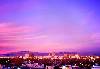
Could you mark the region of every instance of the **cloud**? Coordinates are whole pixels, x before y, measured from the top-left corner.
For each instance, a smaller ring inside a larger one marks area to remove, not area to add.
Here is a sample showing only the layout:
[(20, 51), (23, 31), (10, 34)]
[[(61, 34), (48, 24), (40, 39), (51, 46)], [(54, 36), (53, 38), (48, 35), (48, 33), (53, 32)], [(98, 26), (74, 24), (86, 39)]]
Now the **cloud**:
[[(45, 49), (45, 51), (48, 47), (48, 44), (50, 47), (50, 43), (49, 38), (52, 37), (48, 35), (40, 32), (41, 29), (37, 26), (34, 25), (30, 26), (26, 25), (28, 26), (24, 25), (17, 25), (13, 23), (0, 23), (0, 47), (1, 51), (10, 52), (10, 51), (14, 51), (27, 50), (38, 51), (38, 48), (41, 52), (42, 51)], [(0, 53), (4, 53), (2, 52), (0, 52)], [(52, 48), (53, 50), (53, 47)]]
[(33, 34), (39, 30), (40, 29), (36, 29), (38, 28), (31, 26), (33, 27), (29, 26), (26, 26), (22, 25), (18, 26), (13, 23), (0, 23), (0, 48), (3, 50), (8, 51), (9, 48), (13, 50), (13, 48), (17, 48), (15, 49), (20, 48), (21, 44), (23, 47), (23, 45), (27, 46), (25, 44), (31, 45), (30, 44), (30, 43), (33, 44), (31, 43), (33, 39), (45, 38), (47, 36), (43, 35), (41, 35), (37, 36)]

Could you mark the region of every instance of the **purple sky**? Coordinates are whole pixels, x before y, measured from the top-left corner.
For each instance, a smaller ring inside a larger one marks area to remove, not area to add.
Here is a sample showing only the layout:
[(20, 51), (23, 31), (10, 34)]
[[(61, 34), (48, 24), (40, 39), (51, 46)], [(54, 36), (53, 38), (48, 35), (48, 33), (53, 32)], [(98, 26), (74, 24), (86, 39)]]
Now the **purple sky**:
[(5, 53), (15, 51), (20, 51), (25, 50), (41, 52), (62, 51), (76, 51), (81, 52), (85, 51), (90, 52), (98, 52), (100, 47), (100, 4), (99, 6), (100, 2), (99, 0), (0, 0), (0, 53)]

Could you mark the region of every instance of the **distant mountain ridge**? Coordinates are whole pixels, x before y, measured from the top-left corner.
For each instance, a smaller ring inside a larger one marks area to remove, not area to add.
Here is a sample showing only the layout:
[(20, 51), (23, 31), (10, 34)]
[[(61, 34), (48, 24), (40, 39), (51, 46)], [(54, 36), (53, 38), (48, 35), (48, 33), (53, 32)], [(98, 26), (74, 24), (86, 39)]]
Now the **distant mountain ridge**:
[[(25, 56), (25, 54), (30, 54), (30, 53), (35, 56), (48, 56), (49, 54), (49, 53), (45, 53), (37, 52), (25, 51), (19, 51), (17, 52), (13, 52), (5, 54), (0, 54), (0, 56), (8, 56), (6, 57), (13, 56)], [(87, 52), (82, 53), (72, 52), (55, 52), (55, 55), (62, 56), (65, 54), (73, 54), (86, 55), (84, 56), (88, 55), (86, 56), (91, 55), (93, 55), (100, 56), (100, 54), (98, 53), (91, 53), (93, 54), (89, 53), (85, 53)], [(49, 52), (51, 53), (53, 52)]]
[[(34, 55), (34, 56), (48, 56), (49, 55), (49, 53), (41, 53), (41, 52), (31, 52), (31, 51), (19, 51), (19, 52), (11, 52), (11, 53), (7, 53), (7, 54), (0, 54), (0, 56), (8, 56), (9, 57), (9, 56), (24, 56), (25, 54), (30, 54), (31, 53), (32, 55)], [(58, 56), (63, 56), (64, 54), (78, 54), (76, 52), (55, 52), (56, 55), (58, 55)], [(50, 53), (51, 53), (51, 52)]]

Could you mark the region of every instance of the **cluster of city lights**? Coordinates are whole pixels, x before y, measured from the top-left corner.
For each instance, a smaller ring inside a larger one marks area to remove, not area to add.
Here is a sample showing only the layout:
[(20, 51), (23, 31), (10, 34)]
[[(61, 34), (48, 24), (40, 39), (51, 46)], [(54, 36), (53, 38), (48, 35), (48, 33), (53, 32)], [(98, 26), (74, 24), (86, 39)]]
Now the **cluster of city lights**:
[(51, 67), (52, 69), (52, 65), (54, 68), (54, 65), (59, 66), (59, 68), (63, 69), (67, 67), (67, 68), (71, 69), (69, 68), (76, 68), (80, 67), (87, 68), (85, 67), (89, 68), (93, 66), (95, 64), (96, 65), (100, 64), (100, 56), (81, 56), (78, 54), (64, 54), (64, 56), (58, 56), (54, 54), (53, 54), (46, 56), (34, 56), (29, 54), (25, 54), (25, 56), (18, 56), (4, 57), (0, 57), (0, 64), (8, 66), (9, 65), (15, 65), (10, 68), (12, 68), (17, 66), (17, 69), (21, 69), (21, 67), (30, 67), (30, 68), (34, 67), (35, 69), (35, 67), (39, 68), (43, 68), (45, 64), (47, 67)]

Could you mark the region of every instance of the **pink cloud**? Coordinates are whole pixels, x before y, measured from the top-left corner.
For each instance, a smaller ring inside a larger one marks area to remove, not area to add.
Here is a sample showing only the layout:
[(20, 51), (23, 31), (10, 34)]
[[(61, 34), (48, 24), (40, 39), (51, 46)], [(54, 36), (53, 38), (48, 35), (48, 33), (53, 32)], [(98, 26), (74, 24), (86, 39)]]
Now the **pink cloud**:
[(12, 23), (1, 23), (0, 26), (0, 46), (2, 50), (8, 51), (7, 48), (7, 47), (10, 48), (8, 47), (13, 48), (17, 48), (15, 49), (20, 48), (21, 45), (22, 47), (25, 46), (27, 47), (27, 45), (31, 45), (32, 44), (32, 40), (35, 39), (44, 38), (46, 37), (41, 35), (37, 36), (33, 34), (38, 31), (39, 31), (38, 27), (36, 26), (31, 26), (33, 27), (29, 26), (20, 26), (22, 25), (18, 26)]

